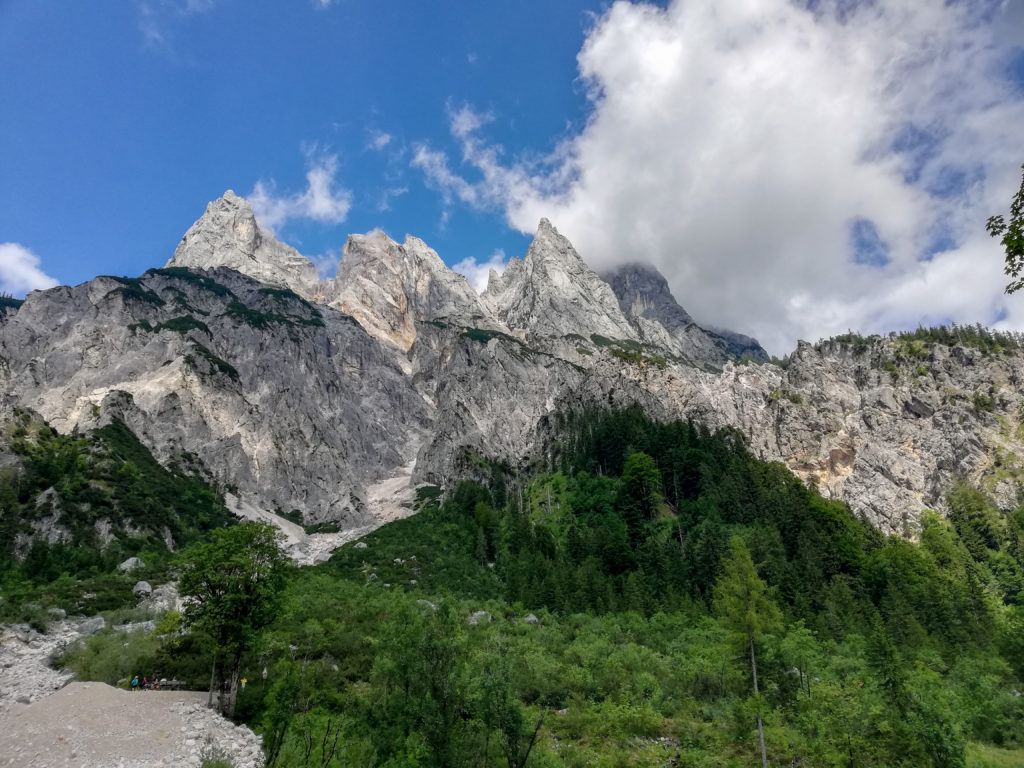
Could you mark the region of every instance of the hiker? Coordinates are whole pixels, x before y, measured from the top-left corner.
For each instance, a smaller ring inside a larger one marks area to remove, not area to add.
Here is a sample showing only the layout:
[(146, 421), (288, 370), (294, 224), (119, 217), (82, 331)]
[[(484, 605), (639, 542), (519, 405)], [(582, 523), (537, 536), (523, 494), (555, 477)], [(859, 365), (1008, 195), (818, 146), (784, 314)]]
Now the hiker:
[(142, 689), (146, 691), (149, 687), (148, 678), (144, 677), (143, 680), (142, 685)]
[(136, 674), (131, 681), (131, 689), (133, 692), (138, 690), (139, 682), (138, 676)]

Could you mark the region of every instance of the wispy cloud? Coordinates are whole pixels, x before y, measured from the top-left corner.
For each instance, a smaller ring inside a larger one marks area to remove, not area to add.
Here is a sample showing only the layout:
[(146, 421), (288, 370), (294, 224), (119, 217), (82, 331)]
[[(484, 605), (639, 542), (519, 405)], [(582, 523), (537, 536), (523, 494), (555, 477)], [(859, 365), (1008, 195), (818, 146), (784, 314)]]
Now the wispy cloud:
[(452, 270), (465, 276), (477, 291), (481, 292), (486, 288), (490, 271), (494, 270), (501, 275), (507, 265), (507, 258), (503, 250), (497, 249), (486, 260), (480, 261), (472, 257), (468, 257), (453, 265)]
[(169, 49), (171, 30), (185, 18), (209, 11), (217, 4), (218, 0), (139, 0), (136, 4), (139, 29), (147, 45), (156, 48)]
[(54, 287), (59, 283), (56, 279), (42, 271), (39, 257), (31, 251), (18, 243), (0, 243), (0, 294), (8, 293), (20, 297), (33, 290)]
[(346, 219), (352, 203), (352, 194), (349, 190), (337, 187), (336, 177), (338, 162), (336, 155), (322, 155), (313, 150), (307, 153), (308, 170), (306, 174), (307, 186), (304, 192), (280, 195), (276, 194), (276, 183), (272, 180), (257, 182), (252, 192), (247, 197), (259, 222), (268, 229), (277, 230), (289, 220), (304, 218), (331, 224), (341, 223)]
[(1005, 29), (1021, 5), (990, 0), (923, 4), (914, 0), (796, 3), (785, 0), (713, 3), (672, 1), (665, 9), (642, 3), (615, 3), (596, 21), (577, 59), (592, 111), (585, 125), (545, 157), (509, 157), (485, 136), (491, 116), (465, 107), (450, 112), (450, 129), (459, 157), (430, 144), (417, 145), (411, 161), (446, 203), (502, 211), (512, 226), (527, 233), (546, 215), (570, 238), (593, 266), (604, 269), (626, 260), (646, 259), (666, 274), (677, 297), (700, 321), (754, 333), (775, 352), (787, 351), (796, 340), (855, 328), (873, 332), (943, 318), (1024, 328), (1024, 304), (1005, 299), (999, 249), (983, 230), (987, 215), (1004, 209), (1019, 181), (1024, 89), (1008, 78), (1009, 64), (1024, 32), (1007, 43)]
[(408, 193), (409, 189), (404, 187), (391, 188), (385, 189), (378, 200), (377, 209), (380, 212), (385, 212), (391, 210), (391, 201)]
[(310, 257), (321, 279), (327, 279), (335, 276), (341, 259), (342, 253), (341, 249), (329, 249), (323, 253)]
[(367, 143), (367, 148), (373, 150), (380, 151), (385, 149), (390, 145), (394, 137), (390, 134), (385, 132), (374, 130), (369, 130), (370, 137)]

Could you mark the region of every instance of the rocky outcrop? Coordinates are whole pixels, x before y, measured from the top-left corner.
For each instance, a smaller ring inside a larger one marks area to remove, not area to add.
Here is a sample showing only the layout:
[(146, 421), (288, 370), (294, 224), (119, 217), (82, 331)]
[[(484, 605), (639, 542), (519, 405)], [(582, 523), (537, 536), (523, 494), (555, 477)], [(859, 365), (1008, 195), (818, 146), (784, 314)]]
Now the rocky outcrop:
[(502, 328), (484, 307), (467, 279), (449, 269), (435, 252), (420, 239), (407, 235), (403, 244), (399, 244), (379, 230), (366, 235), (351, 235), (347, 240), (336, 278), (320, 284), (318, 298), (332, 307), (351, 315), (376, 339), (395, 346), (403, 353), (408, 352), (417, 335), (417, 322), (442, 321), (467, 327)]
[(230, 269), (195, 272), (154, 269), (139, 279), (98, 278), (82, 285), (32, 293), (18, 313), (0, 328), (0, 356), (7, 362), (0, 389), (37, 412), (59, 431), (86, 430), (114, 417), (126, 423), (159, 460), (193, 465), (210, 479), (267, 509), (302, 510), (310, 521), (335, 520), (356, 528), (366, 522), (364, 488), (410, 462), (429, 422), (427, 406), (389, 354), (350, 317), (327, 307), (315, 307), (289, 291), (267, 287)]

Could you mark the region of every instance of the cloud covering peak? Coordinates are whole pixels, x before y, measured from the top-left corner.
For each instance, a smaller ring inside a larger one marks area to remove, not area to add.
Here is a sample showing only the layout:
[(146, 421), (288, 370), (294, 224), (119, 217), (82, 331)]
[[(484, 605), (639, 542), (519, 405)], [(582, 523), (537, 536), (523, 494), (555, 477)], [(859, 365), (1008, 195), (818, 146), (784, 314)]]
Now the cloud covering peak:
[(412, 162), (449, 201), (502, 211), (513, 228), (529, 233), (541, 216), (550, 216), (596, 270), (626, 261), (647, 260), (666, 275), (676, 296), (701, 322), (753, 333), (776, 355), (791, 349), (795, 340), (855, 329), (871, 332), (951, 320), (1024, 328), (1021, 301), (1003, 296), (1000, 251), (983, 230), (988, 215), (1002, 210), (1017, 184), (1024, 155), (1024, 94), (1007, 73), (1011, 59), (1024, 48), (1024, 31), (1006, 36), (1013, 7), (997, 2), (922, 3), (911, 0), (854, 3), (831, 0), (802, 4), (785, 0), (676, 2), (665, 8), (617, 1), (594, 23), (576, 60), (592, 111), (586, 125), (544, 158), (508, 159), (484, 137), (488, 119), (465, 108), (451, 114), (452, 135), (461, 152), (461, 165), (436, 147), (420, 145)]

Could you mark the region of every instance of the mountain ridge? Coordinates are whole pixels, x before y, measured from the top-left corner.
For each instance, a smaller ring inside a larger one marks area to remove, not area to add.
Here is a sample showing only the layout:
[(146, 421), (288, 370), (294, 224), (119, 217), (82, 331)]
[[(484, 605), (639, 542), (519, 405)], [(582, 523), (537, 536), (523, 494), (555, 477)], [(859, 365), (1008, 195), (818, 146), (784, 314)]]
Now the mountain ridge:
[[(758, 457), (776, 461), (889, 532), (912, 532), (915, 522), (959, 478), (988, 482), (996, 496), (1008, 503), (1024, 473), (1014, 457), (1024, 455), (1020, 392), (1024, 360), (1019, 348), (990, 353), (968, 347), (887, 339), (799, 344), (787, 367), (729, 358), (722, 334), (689, 323), (660, 276), (645, 275), (654, 288), (616, 290), (598, 277), (548, 221), (529, 251), (480, 297), (417, 237), (398, 244), (382, 233), (350, 238), (336, 278), (310, 283), (296, 255), (260, 228), (246, 202), (234, 195), (211, 204), (164, 267), (135, 278), (99, 277), (82, 285), (34, 292), (0, 318), (0, 411), (30, 409), (62, 433), (91, 430), (107, 418), (122, 420), (162, 463), (190, 455), (197, 470), (254, 507), (299, 513), (308, 524), (333, 521), (346, 530), (374, 525), (367, 488), (394, 477), (442, 485), (481, 456), (523, 468), (557, 435), (554, 422), (559, 412), (638, 406), (655, 419), (690, 419), (711, 429), (738, 428)], [(692, 358), (663, 323), (715, 350), (714, 362)], [(275, 272), (275, 254), (284, 254), (284, 268)], [(204, 257), (237, 266), (199, 264)]]

